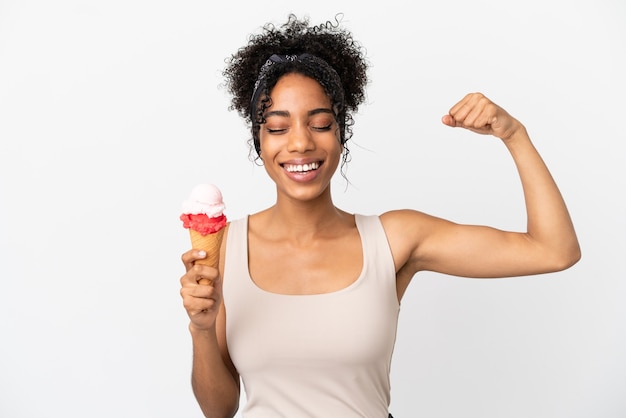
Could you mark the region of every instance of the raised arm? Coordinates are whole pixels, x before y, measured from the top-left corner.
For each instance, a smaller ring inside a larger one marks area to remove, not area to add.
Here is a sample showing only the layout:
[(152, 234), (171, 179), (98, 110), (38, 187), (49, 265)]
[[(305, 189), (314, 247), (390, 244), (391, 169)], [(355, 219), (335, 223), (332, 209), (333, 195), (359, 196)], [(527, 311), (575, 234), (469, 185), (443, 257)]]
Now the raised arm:
[(527, 215), (527, 232), (508, 232), (486, 226), (460, 225), (415, 211), (407, 210), (387, 212), (381, 216), (393, 253), (400, 279), (407, 281), (418, 271), (426, 270), (467, 277), (504, 277), (537, 274), (563, 270), (575, 264), (580, 259), (580, 249), (573, 225), (564, 201), (547, 167), (532, 143), (524, 126), (504, 110), (478, 92), (466, 96), (449, 110), (449, 114), (442, 117), (442, 122), (448, 126), (465, 128), (480, 134), (492, 135), (501, 139), (511, 154), (518, 170), (524, 193)]

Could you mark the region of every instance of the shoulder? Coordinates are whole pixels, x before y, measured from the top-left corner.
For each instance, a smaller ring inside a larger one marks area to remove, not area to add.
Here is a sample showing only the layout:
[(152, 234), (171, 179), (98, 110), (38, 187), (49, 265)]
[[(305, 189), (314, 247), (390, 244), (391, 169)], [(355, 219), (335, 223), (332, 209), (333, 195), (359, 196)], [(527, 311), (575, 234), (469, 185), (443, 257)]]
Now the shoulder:
[(406, 235), (408, 228), (410, 231), (427, 229), (430, 225), (436, 222), (438, 218), (419, 211), (408, 209), (401, 209), (399, 210), (394, 210), (383, 213), (379, 216), (385, 230), (388, 234), (393, 235), (397, 234)]
[(451, 222), (419, 211), (408, 209), (401, 209), (383, 213), (379, 216), (398, 268), (402, 266), (411, 260), (415, 260), (419, 252), (420, 248), (423, 248), (427, 241), (452, 224)]
[(379, 216), (389, 240), (398, 240), (406, 243), (406, 245), (415, 246), (421, 242), (442, 232), (452, 229), (456, 224), (445, 219), (414, 210), (405, 209), (386, 212)]

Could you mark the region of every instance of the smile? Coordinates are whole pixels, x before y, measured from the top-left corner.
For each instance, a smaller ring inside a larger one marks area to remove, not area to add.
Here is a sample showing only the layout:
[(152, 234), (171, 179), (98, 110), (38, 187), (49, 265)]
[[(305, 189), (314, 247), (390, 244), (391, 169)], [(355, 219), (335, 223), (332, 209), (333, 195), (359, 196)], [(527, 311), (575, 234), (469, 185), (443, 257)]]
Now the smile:
[(283, 167), (285, 170), (291, 173), (303, 173), (316, 170), (319, 168), (320, 164), (319, 162), (311, 162), (313, 163), (305, 164), (299, 164), (295, 165), (291, 164), (284, 164)]

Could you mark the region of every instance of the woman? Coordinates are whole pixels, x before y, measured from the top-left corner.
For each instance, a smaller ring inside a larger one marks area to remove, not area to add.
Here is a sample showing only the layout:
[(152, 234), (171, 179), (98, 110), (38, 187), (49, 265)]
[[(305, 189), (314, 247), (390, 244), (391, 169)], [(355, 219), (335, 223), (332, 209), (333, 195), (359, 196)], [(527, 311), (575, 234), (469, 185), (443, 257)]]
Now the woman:
[[(206, 417), (233, 417), (238, 409), (241, 377), (247, 393), (244, 417), (387, 417), (390, 400), (389, 374), (400, 301), (415, 273), (426, 270), (459, 276), (481, 278), (529, 275), (563, 270), (578, 262), (580, 251), (573, 225), (558, 189), (522, 124), (480, 93), (468, 94), (441, 119), (444, 124), (500, 138), (512, 155), (522, 181), (528, 217), (526, 233), (501, 231), (485, 226), (460, 225), (413, 210), (395, 210), (374, 217), (348, 213), (334, 206), (329, 183), (339, 166), (348, 156), (346, 144), (351, 135), (352, 115), (364, 99), (367, 66), (360, 47), (347, 31), (329, 23), (312, 27), (292, 16), (282, 27), (267, 26), (232, 57), (224, 72), (233, 97), (232, 105), (251, 125), (253, 150), (276, 185), (276, 203), (265, 210), (230, 223), (220, 253), (220, 270), (193, 263), (207, 254), (192, 250), (181, 256), (187, 272), (181, 279), (183, 302), (189, 316), (193, 348), (193, 390)], [(212, 279), (213, 286), (198, 285), (200, 278)]]

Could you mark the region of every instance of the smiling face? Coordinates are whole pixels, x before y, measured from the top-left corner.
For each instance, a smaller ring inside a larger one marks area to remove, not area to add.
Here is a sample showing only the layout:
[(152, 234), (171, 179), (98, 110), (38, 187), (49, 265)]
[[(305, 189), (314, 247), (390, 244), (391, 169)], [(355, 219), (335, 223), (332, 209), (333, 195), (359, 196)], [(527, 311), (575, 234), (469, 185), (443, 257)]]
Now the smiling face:
[(262, 124), (259, 133), (262, 159), (266, 170), (277, 186), (279, 198), (283, 196), (301, 200), (309, 200), (324, 196), (330, 197), (330, 182), (340, 160), (342, 149), (340, 142), (339, 131), (329, 98), (319, 83), (313, 79), (297, 73), (288, 73), (276, 83), (270, 94), (272, 103), (264, 115), (266, 123)]

